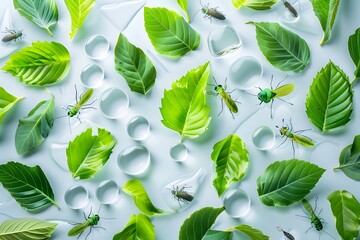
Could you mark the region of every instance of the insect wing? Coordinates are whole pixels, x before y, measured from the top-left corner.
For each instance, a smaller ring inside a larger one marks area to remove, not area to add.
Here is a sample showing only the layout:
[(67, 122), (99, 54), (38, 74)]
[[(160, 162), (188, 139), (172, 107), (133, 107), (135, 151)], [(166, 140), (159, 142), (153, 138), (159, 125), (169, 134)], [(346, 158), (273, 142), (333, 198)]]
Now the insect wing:
[(274, 98), (279, 97), (285, 96), (291, 93), (295, 88), (295, 84), (286, 84), (284, 85), (279, 87), (271, 91), (274, 93), (275, 93), (275, 94)]
[(179, 192), (179, 196), (177, 196), (187, 201), (191, 202), (194, 198), (192, 195), (184, 191), (183, 192)]
[(295, 240), (295, 238), (289, 233), (285, 231), (283, 231), (284, 236), (289, 240)]
[(15, 34), (9, 34), (7, 35), (2, 38), (2, 42), (9, 42), (15, 39), (16, 39), (16, 38)]
[(226, 18), (223, 14), (218, 11), (213, 9), (209, 9), (207, 13), (209, 15), (219, 20), (226, 20)]
[(86, 221), (85, 222), (78, 225), (77, 225), (71, 229), (68, 233), (68, 236), (76, 236), (81, 233), (88, 227), (89, 227), (89, 223), (90, 222)]
[(294, 134), (293, 139), (294, 141), (303, 146), (309, 148), (314, 147), (315, 143), (313, 140), (305, 136), (298, 135)]
[(78, 105), (79, 104), (81, 106), (82, 106), (87, 102), (89, 101), (93, 94), (94, 90), (91, 88), (87, 90), (83, 95), (79, 101)]
[(231, 97), (231, 96), (224, 92), (221, 96), (225, 102), (227, 106), (231, 112), (236, 113), (238, 112), (238, 108), (235, 102)]

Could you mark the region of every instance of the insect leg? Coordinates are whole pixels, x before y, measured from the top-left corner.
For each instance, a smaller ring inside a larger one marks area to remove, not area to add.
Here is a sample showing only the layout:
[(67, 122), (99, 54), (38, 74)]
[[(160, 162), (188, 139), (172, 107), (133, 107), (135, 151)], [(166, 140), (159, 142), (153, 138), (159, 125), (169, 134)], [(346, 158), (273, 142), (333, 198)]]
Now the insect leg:
[[(286, 75), (283, 80), (282, 80), (277, 84), (276, 88), (278, 88), (280, 84), (288, 78), (288, 75)], [(283, 1), (284, 1), (285, 0), (283, 0)]]
[(77, 117), (77, 118), (82, 125), (82, 122), (80, 118), (79, 119), (80, 112), (79, 110)]
[[(224, 88), (226, 91), (227, 87), (227, 80), (228, 78), (226, 76), (225, 81)], [(235, 90), (234, 88), (233, 92)]]
[(278, 97), (278, 99), (288, 104), (293, 106), (294, 104), (290, 102), (286, 101), (281, 98)]
[(83, 105), (85, 106), (89, 106), (96, 102), (98, 99), (93, 100), (91, 103), (88, 104)]
[(88, 234), (86, 235), (85, 240), (87, 240), (88, 237), (91, 233), (93, 226), (91, 226)]
[(218, 96), (218, 93), (217, 93), (210, 91), (206, 91), (206, 94), (214, 96)]
[(311, 129), (306, 129), (302, 130), (294, 131), (294, 133), (300, 134), (306, 131), (313, 130)]
[(75, 85), (75, 99), (78, 104), (78, 94), (76, 84)]
[(284, 141), (275, 148), (277, 149), (283, 144), (287, 141), (288, 137), (286, 137)]
[(305, 233), (306, 233), (311, 229), (313, 228), (312, 224), (311, 227), (306, 230)]
[(291, 143), (292, 142), (293, 156), (294, 159), (295, 157), (295, 152), (294, 141), (292, 139)]
[[(274, 99), (272, 99), (270, 107), (271, 119), (273, 119), (273, 105)], [(262, 102), (261, 100), (261, 102), (260, 105)]]
[(331, 238), (336, 240), (332, 235), (327, 232), (328, 231), (323, 230), (323, 232), (324, 232), (330, 236)]
[(233, 118), (234, 120), (235, 118), (233, 112), (229, 109), (230, 112)]
[(83, 212), (84, 219), (87, 220), (87, 218), (85, 212)]
[(221, 98), (221, 110), (217, 116), (218, 116), (222, 113), (223, 109), (223, 100)]
[(95, 229), (99, 229), (106, 230), (106, 228), (99, 226), (91, 226)]
[[(317, 204), (318, 196), (315, 201), (315, 205), (314, 212), (315, 213), (317, 208)], [(320, 212), (321, 212), (321, 211), (320, 210)], [(319, 212), (319, 214), (320, 214), (320, 213)]]
[(273, 84), (273, 76), (272, 74), (270, 83), (270, 87), (273, 91), (272, 82)]
[(77, 238), (78, 240), (84, 231), (81, 231), (81, 232), (78, 236)]

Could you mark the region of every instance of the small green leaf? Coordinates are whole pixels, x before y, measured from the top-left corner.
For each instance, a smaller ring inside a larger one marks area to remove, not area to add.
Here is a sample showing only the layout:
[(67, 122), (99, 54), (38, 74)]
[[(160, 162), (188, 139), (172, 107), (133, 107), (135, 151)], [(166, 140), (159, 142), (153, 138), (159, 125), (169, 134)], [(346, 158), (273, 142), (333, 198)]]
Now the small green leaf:
[(23, 97), (16, 97), (7, 92), (3, 87), (0, 87), (0, 126), (2, 123), (2, 121), (5, 115), (15, 106), (17, 102), (23, 99)]
[(279, 0), (232, 0), (233, 5), (237, 8), (244, 7), (250, 8), (256, 10), (266, 10), (271, 9), (271, 7)]
[(207, 207), (205, 207), (193, 213), (190, 217), (185, 220), (180, 229), (179, 236), (179, 240), (202, 240), (202, 239), (214, 223), (218, 216), (224, 211), (223, 207), (219, 208)]
[(184, 12), (186, 16), (187, 22), (190, 22), (190, 18), (188, 14), (188, 9), (187, 11), (188, 5), (187, 0), (177, 0), (178, 5), (179, 5)]
[(348, 78), (344, 72), (340, 68), (330, 61), (315, 77), (307, 95), (306, 102), (306, 112), (311, 122), (322, 132), (326, 132), (344, 125), (349, 122), (352, 111), (352, 99), (353, 97), (352, 88)]
[(249, 165), (248, 154), (245, 143), (235, 134), (232, 134), (227, 137), (214, 145), (213, 150), (211, 157), (215, 164), (216, 173), (216, 177), (213, 182), (213, 184), (217, 190), (219, 196), (221, 196), (225, 191), (232, 183), (240, 181), (243, 177)]
[(232, 232), (225, 231), (213, 230), (211, 230), (211, 229), (207, 231), (205, 236), (201, 239), (204, 240), (231, 240), (232, 238)]
[(65, 0), (65, 3), (70, 14), (71, 18), (71, 26), (70, 39), (72, 39), (83, 24), (87, 16), (92, 9), (95, 5), (96, 0)]
[(123, 186), (122, 190), (127, 194), (133, 197), (135, 204), (139, 209), (141, 211), (145, 214), (149, 216), (156, 215), (164, 213), (164, 211), (155, 207), (152, 203), (142, 184), (139, 180), (135, 179), (131, 180), (130, 180)]
[(57, 204), (54, 199), (54, 194), (49, 182), (41, 168), (38, 166), (31, 167), (15, 162), (8, 162), (8, 163), (0, 165), (0, 181), (5, 189), (7, 189), (12, 196), (21, 206), (23, 208), (31, 212), (37, 212), (46, 208), (47, 208), (53, 204), (59, 208)]
[(355, 77), (354, 81), (355, 80), (360, 78), (360, 28), (358, 28), (353, 35), (350, 36), (348, 42), (348, 49), (351, 57), (356, 67), (356, 69), (354, 72)]
[(236, 226), (229, 229), (230, 231), (235, 230), (239, 231), (248, 236), (250, 240), (268, 240), (270, 239), (269, 236), (265, 235), (261, 231), (250, 226), (245, 224), (241, 224), (241, 225)]
[(272, 65), (277, 68), (283, 71), (292, 71), (296, 73), (303, 71), (310, 62), (310, 50), (305, 40), (298, 35), (282, 27), (278, 23), (264, 22), (260, 22), (256, 23), (252, 22), (248, 22), (255, 25), (256, 29), (256, 37), (259, 47), (263, 54)]
[(70, 141), (67, 150), (66, 148), (67, 161), (69, 169), (72, 174), (73, 178), (77, 178), (84, 179), (92, 178), (97, 172), (101, 170), (103, 165), (105, 165), (111, 155), (112, 151), (116, 144), (116, 140), (109, 132), (104, 129), (98, 129), (98, 136), (92, 136), (92, 128), (89, 128), (84, 132), (79, 135), (71, 142)]
[(331, 205), (332, 212), (334, 216), (335, 220), (336, 228), (339, 234), (343, 240), (355, 240), (358, 238), (360, 226), (360, 204), (354, 196), (349, 192), (345, 190), (340, 191), (338, 190), (329, 194), (327, 198)]
[(39, 147), (43, 143), (50, 133), (53, 126), (54, 120), (54, 108), (55, 104), (53, 95), (48, 101), (42, 101), (33, 108), (27, 116), (19, 120), (19, 124), (16, 131), (15, 139), (15, 143), (16, 149), (18, 154), (22, 155), (30, 153)]
[(155, 240), (155, 233), (154, 226), (146, 215), (140, 214), (136, 215), (132, 215), (129, 221), (125, 227), (122, 231), (114, 235), (113, 240)]
[(182, 136), (193, 138), (197, 137), (206, 131), (210, 122), (210, 109), (206, 104), (206, 99), (205, 90), (210, 72), (209, 61), (207, 63), (189, 71), (186, 75), (172, 84), (172, 89), (164, 91), (164, 96), (161, 100), (162, 107), (161, 105), (160, 111), (163, 118), (162, 123), (168, 128), (178, 132)]
[(175, 12), (164, 8), (153, 8), (145, 7), (144, 14), (145, 28), (148, 35), (156, 51), (161, 54), (173, 57), (180, 57), (184, 55), (193, 50), (197, 49), (200, 43), (200, 35), (179, 15)]
[(335, 20), (340, 2), (340, 0), (309, 0), (312, 4), (313, 8), (313, 10), (315, 14), (319, 20), (322, 28), (324, 32), (324, 35), (322, 40), (320, 44), (321, 45), (325, 44), (331, 38), (332, 30)]
[(259, 198), (264, 205), (271, 206), (288, 206), (303, 199), (318, 182), (325, 170), (314, 164), (305, 161), (294, 159), (289, 160), (277, 161), (269, 165), (265, 171), (257, 180), (258, 192)]
[(51, 237), (56, 228), (57, 224), (45, 221), (32, 218), (23, 218), (25, 219), (20, 219), (8, 220), (4, 221), (0, 226), (0, 240), (19, 240), (23, 239), (40, 240), (45, 240)]
[(55, 83), (65, 78), (69, 71), (70, 67), (70, 55), (67, 49), (62, 44), (55, 42), (33, 42), (32, 46), (26, 47), (10, 56), (10, 59), (2, 69), (16, 77), (22, 82), (24, 82), (29, 85), (38, 86), (42, 86)]
[(14, 8), (18, 11), (20, 15), (26, 18), (37, 25), (41, 28), (45, 29), (53, 37), (52, 31), (51, 33), (50, 28), (56, 24), (58, 20), (58, 9), (55, 0), (13, 0)]
[(151, 61), (143, 51), (132, 44), (128, 40), (121, 32), (116, 45), (115, 52), (115, 67), (118, 72), (124, 77), (132, 91), (137, 92), (143, 94), (147, 94), (150, 89), (154, 86), (156, 77), (156, 70), (154, 66)]

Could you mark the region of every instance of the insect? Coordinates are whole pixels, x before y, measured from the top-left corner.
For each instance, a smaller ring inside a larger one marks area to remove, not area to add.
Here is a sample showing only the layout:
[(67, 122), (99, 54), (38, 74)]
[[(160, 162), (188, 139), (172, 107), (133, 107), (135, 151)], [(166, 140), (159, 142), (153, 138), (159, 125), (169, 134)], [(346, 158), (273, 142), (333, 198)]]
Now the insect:
[(298, 17), (298, 13), (296, 9), (287, 1), (286, 0), (282, 0), (284, 4), (285, 7), (291, 12), (292, 16), (296, 18)]
[(234, 114), (238, 112), (238, 108), (236, 104), (238, 102), (232, 98), (230, 94), (236, 90), (237, 89), (235, 89), (230, 92), (226, 92), (227, 87), (226, 80), (227, 82), (227, 77), (225, 80), (225, 87), (224, 87), (216, 82), (215, 77), (214, 79), (216, 85), (210, 84), (208, 85), (214, 86), (214, 90), (217, 92), (213, 92), (209, 91), (208, 93), (214, 96), (216, 96), (220, 95), (221, 99), (221, 104), (222, 108), (218, 115), (218, 116), (222, 113), (223, 109), (223, 103), (224, 101), (229, 110), (232, 115), (233, 119), (235, 119)]
[(221, 12), (216, 9), (219, 7), (214, 8), (210, 8), (208, 3), (206, 6), (205, 4), (204, 6), (200, 0), (201, 8), (195, 14), (193, 18), (195, 18), (196, 14), (201, 10), (201, 11), (204, 15), (204, 18), (208, 18), (208, 19), (212, 20), (212, 18), (214, 18), (218, 20), (226, 20), (226, 17)]
[(185, 188), (191, 188), (189, 187), (183, 186), (183, 187), (179, 189), (178, 185), (175, 189), (174, 185), (173, 188), (171, 191), (171, 193), (178, 202), (180, 207), (182, 207), (181, 206), (180, 202), (187, 203), (192, 202), (194, 198), (189, 192), (185, 191)]
[(277, 230), (283, 233), (283, 234), (287, 239), (288, 240), (295, 240), (295, 237), (292, 236), (294, 235), (292, 235), (288, 232), (283, 230), (282, 228), (278, 227), (277, 226)]
[(92, 214), (92, 209), (87, 217), (85, 214), (86, 213), (82, 213), (84, 214), (85, 222), (76, 224), (76, 226), (69, 230), (68, 235), (70, 237), (78, 235), (78, 240), (82, 234), (86, 229), (90, 227), (90, 230), (88, 234), (86, 235), (85, 240), (86, 240), (89, 235), (90, 235), (93, 228), (100, 228), (105, 230), (105, 228), (95, 226), (99, 223), (100, 219), (100, 216), (97, 214)]
[[(301, 216), (299, 217), (304, 217), (310, 219), (311, 223), (311, 227), (305, 232), (307, 233), (311, 228), (315, 228), (318, 232), (323, 231), (333, 238), (334, 240), (335, 238), (323, 229), (323, 223), (325, 223), (325, 221), (321, 218), (318, 216), (320, 215), (322, 210), (319, 211), (318, 215), (315, 214), (316, 209), (317, 205), (317, 200), (316, 198), (315, 204), (315, 208), (314, 210), (308, 200), (304, 199), (303, 198), (302, 202), (305, 209), (309, 216), (310, 217), (305, 216)], [(319, 238), (320, 240), (320, 236), (319, 234)]]
[[(283, 126), (280, 128), (277, 126), (275, 127), (279, 129), (282, 139), (284, 137), (286, 137), (285, 139), (277, 148), (281, 146), (288, 139), (292, 140), (293, 155), (295, 158), (295, 151), (294, 142), (299, 144), (307, 148), (309, 148), (314, 147), (315, 143), (313, 140), (305, 136), (301, 135), (300, 134), (305, 131), (309, 130), (310, 129), (303, 130), (293, 131), (293, 128), (292, 123), (290, 118), (290, 127), (289, 125), (285, 126)], [(282, 121), (284, 125), (284, 118)]]
[(16, 42), (17, 40), (22, 38), (23, 36), (23, 30), (19, 31), (12, 30), (7, 28), (4, 29), (6, 30), (2, 33), (7, 33), (7, 35), (6, 35), (2, 38), (2, 42), (9, 43), (13, 42), (12, 41)]
[(271, 102), (270, 111), (271, 118), (273, 118), (272, 108), (274, 100), (276, 98), (291, 105), (293, 105), (292, 103), (288, 102), (287, 102), (281, 98), (280, 97), (286, 96), (292, 92), (294, 90), (295, 86), (294, 84), (287, 84), (280, 86), (279, 85), (287, 78), (285, 78), (277, 84), (276, 88), (274, 89), (273, 90), (272, 84), (273, 80), (273, 76), (272, 75), (270, 85), (270, 89), (268, 88), (263, 89), (259, 88), (261, 90), (260, 91), (257, 96), (260, 101), (261, 101), (260, 104), (264, 103), (268, 103)]
[(81, 108), (82, 109), (87, 109), (92, 108), (90, 109), (94, 109), (96, 108), (90, 106), (98, 99), (96, 99), (92, 102), (88, 104), (85, 104), (89, 101), (93, 94), (94, 90), (91, 88), (81, 94), (79, 99), (78, 100), (77, 93), (77, 89), (75, 84), (75, 90), (76, 94), (75, 99), (76, 97), (76, 104), (74, 105), (68, 105), (66, 109), (67, 111), (68, 109), (67, 116), (72, 117), (77, 116), (77, 119), (81, 122), (80, 118), (79, 117)]

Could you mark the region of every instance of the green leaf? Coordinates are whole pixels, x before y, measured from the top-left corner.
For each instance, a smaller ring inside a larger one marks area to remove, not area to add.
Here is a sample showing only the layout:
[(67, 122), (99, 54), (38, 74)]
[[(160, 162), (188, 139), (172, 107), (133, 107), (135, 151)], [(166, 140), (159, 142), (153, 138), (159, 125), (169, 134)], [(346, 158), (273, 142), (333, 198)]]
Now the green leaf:
[(54, 120), (54, 108), (55, 104), (53, 95), (49, 100), (42, 101), (35, 106), (30, 112), (27, 116), (19, 120), (19, 124), (16, 131), (15, 139), (15, 143), (16, 149), (18, 154), (22, 155), (27, 154), (33, 151), (39, 147), (43, 143), (50, 133), (53, 126)]
[(117, 143), (115, 138), (109, 132), (104, 129), (98, 129), (98, 136), (92, 136), (92, 128), (90, 128), (85, 131), (79, 135), (71, 142), (70, 141), (67, 150), (66, 148), (67, 161), (69, 169), (72, 174), (73, 178), (77, 178), (84, 179), (92, 178), (97, 172), (101, 170), (103, 165), (105, 165), (109, 158), (111, 154), (113, 149)]
[(139, 180), (135, 179), (131, 180), (130, 180), (123, 186), (122, 190), (127, 194), (132, 197), (133, 197), (135, 204), (139, 209), (141, 211), (145, 214), (149, 216), (157, 215), (160, 214), (164, 213), (164, 211), (155, 207), (151, 201), (142, 184)]
[(298, 35), (282, 27), (278, 23), (264, 22), (260, 22), (256, 23), (252, 22), (248, 22), (255, 25), (256, 29), (256, 37), (259, 47), (263, 54), (270, 63), (275, 67), (283, 71), (292, 71), (297, 73), (303, 71), (310, 62), (310, 50), (305, 40)]
[(352, 111), (352, 99), (353, 97), (352, 88), (348, 78), (344, 72), (340, 68), (330, 61), (315, 77), (307, 95), (306, 102), (306, 112), (311, 122), (323, 133), (344, 125), (349, 122)]
[(360, 169), (360, 135), (358, 135), (354, 137), (353, 144), (349, 145), (343, 149), (339, 157), (339, 167), (333, 169), (336, 170), (342, 170), (348, 177), (354, 179), (352, 180), (360, 181), (360, 173), (359, 175)]
[(334, 216), (335, 220), (336, 228), (339, 234), (343, 240), (356, 240), (359, 234), (360, 224), (360, 204), (354, 196), (349, 192), (345, 190), (340, 191), (338, 190), (329, 194), (327, 198), (331, 205), (332, 212)]
[(113, 240), (155, 240), (155, 233), (154, 226), (146, 215), (140, 214), (136, 215), (132, 215), (129, 221), (125, 227), (122, 231), (114, 235)]
[(179, 15), (175, 12), (164, 8), (153, 8), (145, 7), (144, 14), (145, 28), (148, 35), (156, 51), (161, 54), (173, 57), (180, 57), (184, 55), (193, 50), (197, 49), (200, 43), (200, 35)]
[(156, 70), (154, 66), (151, 61), (143, 51), (132, 44), (128, 40), (121, 32), (116, 45), (115, 52), (115, 69), (124, 77), (128, 84), (131, 90), (138, 93), (145, 94), (154, 86), (156, 77)]
[(223, 207), (219, 208), (207, 207), (205, 207), (193, 213), (190, 217), (185, 220), (180, 229), (179, 236), (179, 240), (200, 240), (203, 238), (214, 223), (218, 216), (224, 211)]
[(193, 138), (197, 137), (206, 131), (210, 122), (210, 109), (206, 104), (206, 99), (205, 90), (210, 72), (209, 61), (207, 63), (189, 71), (186, 75), (172, 84), (172, 89), (164, 91), (164, 96), (161, 100), (162, 105), (160, 111), (163, 118), (162, 123), (168, 128), (178, 132), (182, 136)]
[(26, 47), (10, 56), (10, 59), (2, 69), (16, 77), (22, 82), (24, 82), (29, 85), (40, 86), (51, 84), (60, 81), (68, 74), (70, 67), (70, 55), (67, 49), (62, 44), (55, 42), (34, 42), (32, 46)]
[(270, 239), (269, 236), (263, 234), (263, 232), (250, 226), (245, 224), (241, 224), (241, 225), (236, 226), (229, 229), (227, 230), (236, 230), (241, 232), (249, 237), (249, 239), (254, 240), (268, 240)]
[(0, 87), (0, 126), (2, 123), (2, 121), (5, 115), (15, 106), (17, 102), (23, 99), (23, 97), (16, 97), (7, 92), (3, 87)]
[(321, 45), (325, 44), (329, 39), (330, 41), (333, 26), (335, 21), (336, 16), (340, 2), (340, 0), (309, 0), (312, 4), (313, 8), (313, 10), (315, 14), (319, 20), (322, 28), (324, 32), (324, 35), (322, 40), (320, 44)]
[(14, 8), (18, 11), (20, 15), (26, 18), (37, 25), (41, 28), (45, 29), (53, 37), (52, 31), (51, 33), (50, 28), (56, 24), (58, 20), (58, 9), (55, 0), (13, 0)]
[(95, 5), (96, 0), (64, 0), (71, 17), (71, 26), (70, 39), (72, 39), (83, 24), (87, 16), (92, 9)]
[(258, 192), (259, 198), (264, 205), (271, 206), (288, 206), (303, 199), (316, 184), (321, 177), (325, 170), (314, 164), (305, 161), (294, 159), (289, 160), (277, 161), (269, 165), (265, 171), (257, 180)]
[(348, 42), (348, 49), (351, 57), (356, 67), (356, 70), (354, 71), (355, 79), (359, 79), (360, 77), (360, 28), (358, 28), (353, 35), (350, 36)]
[(179, 5), (184, 12), (186, 16), (187, 22), (190, 22), (190, 19), (187, 8), (188, 8), (188, 5), (187, 0), (177, 0), (178, 5)]
[(54, 199), (54, 194), (49, 182), (41, 168), (37, 165), (33, 167), (31, 167), (15, 162), (8, 162), (8, 163), (0, 165), (0, 181), (5, 189), (7, 189), (12, 196), (21, 206), (23, 208), (31, 212), (37, 212), (46, 208), (47, 208), (53, 204), (59, 208), (57, 204)]
[(205, 236), (201, 239), (204, 240), (231, 240), (232, 238), (232, 232), (225, 231), (211, 230), (211, 229), (207, 231)]
[(32, 218), (25, 218), (23, 219), (7, 220), (3, 222), (0, 226), (0, 240), (19, 240), (23, 239), (40, 240), (45, 240), (51, 237), (56, 228), (57, 224), (45, 221)]
[(256, 10), (267, 10), (271, 8), (278, 0), (232, 0), (234, 7), (239, 8), (243, 6), (244, 7), (250, 8)]
[(245, 143), (240, 139), (240, 137), (234, 134), (232, 134), (227, 137), (214, 145), (213, 150), (211, 157), (215, 164), (216, 176), (213, 182), (214, 186), (217, 190), (219, 198), (232, 183), (240, 181), (243, 177), (249, 165), (248, 154)]

